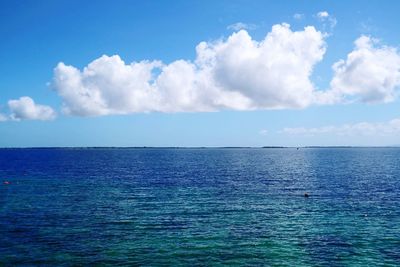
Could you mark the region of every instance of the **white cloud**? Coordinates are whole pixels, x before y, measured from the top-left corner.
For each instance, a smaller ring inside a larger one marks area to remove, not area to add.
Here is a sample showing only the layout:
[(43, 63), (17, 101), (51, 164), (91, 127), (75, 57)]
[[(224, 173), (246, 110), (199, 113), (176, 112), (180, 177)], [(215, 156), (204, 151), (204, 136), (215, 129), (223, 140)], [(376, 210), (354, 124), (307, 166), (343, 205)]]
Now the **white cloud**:
[(317, 13), (317, 17), (321, 19), (324, 19), (329, 17), (329, 13), (326, 11), (322, 11)]
[(333, 67), (334, 72), (334, 76), (331, 82), (331, 91), (328, 93), (337, 101), (341, 99), (353, 100), (357, 99), (367, 103), (372, 103), (389, 102), (394, 100), (397, 94), (396, 90), (400, 85), (400, 55), (395, 48), (386, 46), (379, 46), (377, 41), (366, 36), (362, 36), (355, 41), (355, 49), (348, 55), (346, 60), (341, 60), (335, 63)]
[(145, 112), (153, 109), (157, 97), (154, 86), (151, 82), (153, 78), (151, 70), (162, 65), (158, 61), (151, 62), (145, 61), (134, 63), (127, 65), (121, 60), (119, 56), (102, 56), (89, 64), (82, 72), (74, 67), (59, 63), (55, 69), (53, 85), (64, 101), (64, 112), (68, 114), (83, 115), (98, 115), (127, 113), (140, 111)]
[(322, 33), (316, 31), (314, 27), (306, 27), (302, 32), (292, 32), (287, 24), (273, 26), (272, 30), (262, 42), (255, 42), (244, 30), (230, 36), (227, 42), (210, 46), (206, 44), (200, 54), (211, 55), (207, 62), (212, 62), (212, 71), (218, 86), (228, 91), (238, 92), (252, 100), (252, 108), (303, 108), (311, 103), (314, 88), (309, 78), (315, 64), (321, 60), (325, 51), (325, 46)]
[(400, 119), (394, 119), (387, 122), (371, 123), (367, 122), (363, 122), (352, 124), (346, 124), (339, 126), (327, 126), (312, 128), (299, 127), (297, 128), (285, 128), (280, 132), (286, 134), (295, 135), (312, 136), (328, 134), (332, 134), (340, 136), (391, 136), (400, 134)]
[(252, 30), (256, 28), (256, 25), (248, 23), (238, 22), (227, 26), (227, 29), (230, 30), (236, 31), (243, 30)]
[(15, 120), (51, 120), (56, 117), (56, 113), (51, 107), (42, 105), (35, 104), (35, 102), (30, 97), (24, 96), (26, 97), (21, 97), (17, 100), (8, 100), (8, 106), (11, 113), (10, 115), (10, 119)]
[(234, 33), (227, 39), (214, 42), (201, 42), (196, 48), (197, 55), (195, 61), (178, 60), (166, 65), (159, 61), (144, 61), (127, 64), (118, 56), (103, 56), (93, 61), (81, 71), (74, 67), (59, 63), (54, 71), (53, 88), (63, 99), (63, 111), (68, 114), (86, 116), (156, 111), (161, 112), (176, 112), (211, 111), (223, 109), (249, 110), (256, 109), (302, 108), (311, 104), (314, 100), (316, 92), (310, 78), (314, 67), (322, 58), (325, 52), (324, 34), (310, 26), (301, 31), (292, 31), (287, 23), (272, 26), (272, 30), (262, 41), (255, 41), (244, 29)]
[(264, 136), (268, 134), (268, 130), (267, 129), (263, 129), (259, 131), (259, 134)]
[(293, 15), (293, 18), (297, 20), (300, 20), (304, 18), (305, 17), (304, 14), (298, 13), (297, 13)]

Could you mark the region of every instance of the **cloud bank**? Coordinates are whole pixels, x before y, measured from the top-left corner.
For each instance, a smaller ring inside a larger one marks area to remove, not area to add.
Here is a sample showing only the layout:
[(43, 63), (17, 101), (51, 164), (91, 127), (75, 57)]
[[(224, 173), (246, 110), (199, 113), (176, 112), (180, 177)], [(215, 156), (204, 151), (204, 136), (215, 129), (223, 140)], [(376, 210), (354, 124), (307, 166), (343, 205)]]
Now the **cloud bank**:
[(314, 66), (323, 58), (326, 46), (323, 33), (310, 26), (301, 31), (291, 31), (289, 24), (280, 24), (273, 27), (262, 41), (256, 41), (244, 30), (233, 33), (228, 39), (215, 42), (201, 42), (196, 48), (196, 57), (195, 61), (178, 60), (168, 64), (158, 61), (145, 61), (126, 63), (117, 55), (100, 57), (81, 70), (60, 62), (54, 70), (53, 88), (63, 99), (63, 111), (67, 114), (82, 116), (92, 116), (112, 114), (123, 114), (139, 112), (179, 112), (212, 111), (224, 109), (244, 110), (263, 109), (304, 108), (314, 101), (314, 86), (310, 79)]
[[(383, 45), (371, 37), (362, 36), (356, 40), (354, 48), (345, 59), (340, 60), (333, 65), (333, 77), (328, 88), (319, 91), (310, 79), (316, 65), (322, 60), (326, 50), (326, 39), (328, 35), (310, 26), (298, 31), (291, 30), (290, 25), (285, 23), (274, 25), (269, 33), (260, 41), (254, 40), (245, 29), (247, 25), (243, 23), (230, 25), (231, 29), (238, 30), (225, 39), (199, 43), (196, 48), (196, 56), (193, 61), (182, 59), (167, 63), (157, 60), (145, 60), (137, 62), (126, 63), (117, 55), (110, 56), (104, 55), (94, 60), (82, 69), (61, 62), (55, 67), (51, 87), (62, 99), (62, 113), (77, 116), (95, 116), (152, 112), (204, 112), (224, 110), (291, 109), (301, 109), (313, 105), (337, 104), (358, 101), (366, 103), (383, 103), (393, 101), (397, 97), (400, 84), (400, 55), (395, 48)], [(51, 120), (57, 115), (51, 107), (37, 104), (28, 97), (8, 101), (9, 115), (0, 115), (0, 121), (9, 120)], [(321, 11), (315, 16), (323, 22), (334, 22), (335, 18), (325, 11)]]
[[(317, 90), (310, 79), (315, 65), (322, 60), (326, 50), (325, 34), (309, 26), (300, 31), (291, 31), (289, 24), (278, 24), (260, 41), (256, 41), (244, 30), (237, 31), (226, 39), (213, 42), (202, 42), (196, 46), (196, 57), (194, 61), (178, 60), (168, 64), (156, 60), (125, 63), (118, 55), (110, 56), (105, 55), (93, 61), (81, 70), (60, 62), (55, 69), (52, 85), (63, 101), (63, 113), (80, 116), (96, 116), (114, 114), (125, 114), (143, 112), (192, 112), (215, 111), (226, 109), (241, 110), (270, 109), (301, 109), (313, 104), (325, 105), (358, 101), (369, 103), (382, 103), (392, 101), (397, 97), (397, 90), (400, 85), (400, 55), (395, 48), (382, 45), (377, 41), (367, 36), (362, 36), (355, 41), (355, 46), (345, 60), (340, 60), (333, 65), (333, 78), (327, 90)], [(317, 16), (323, 19), (330, 18), (328, 12), (320, 12)]]

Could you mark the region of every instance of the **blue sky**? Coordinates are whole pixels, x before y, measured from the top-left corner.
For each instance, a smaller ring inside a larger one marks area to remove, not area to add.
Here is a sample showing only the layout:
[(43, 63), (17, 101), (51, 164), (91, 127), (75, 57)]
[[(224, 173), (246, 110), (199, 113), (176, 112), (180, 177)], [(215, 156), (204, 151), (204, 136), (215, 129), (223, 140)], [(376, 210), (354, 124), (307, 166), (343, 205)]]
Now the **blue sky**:
[(400, 80), (399, 30), (398, 1), (358, 1), (105, 1), (0, 1), (0, 129), (0, 146), (253, 146), (276, 145), (294, 146), (311, 145), (400, 145), (400, 114), (398, 95)]

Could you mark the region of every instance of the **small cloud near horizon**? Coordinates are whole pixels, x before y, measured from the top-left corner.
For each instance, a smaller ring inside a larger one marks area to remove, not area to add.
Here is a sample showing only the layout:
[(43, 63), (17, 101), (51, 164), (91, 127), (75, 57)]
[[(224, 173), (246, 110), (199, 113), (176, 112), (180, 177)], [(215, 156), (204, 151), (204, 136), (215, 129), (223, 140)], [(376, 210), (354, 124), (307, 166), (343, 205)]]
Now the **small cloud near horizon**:
[(277, 133), (280, 133), (294, 135), (311, 136), (331, 134), (341, 136), (392, 136), (400, 134), (400, 119), (395, 119), (385, 122), (369, 123), (371, 122), (362, 122), (351, 124), (345, 124), (338, 126), (331, 125), (319, 127), (314, 127), (310, 128), (304, 127), (299, 127), (293, 128), (287, 127)]

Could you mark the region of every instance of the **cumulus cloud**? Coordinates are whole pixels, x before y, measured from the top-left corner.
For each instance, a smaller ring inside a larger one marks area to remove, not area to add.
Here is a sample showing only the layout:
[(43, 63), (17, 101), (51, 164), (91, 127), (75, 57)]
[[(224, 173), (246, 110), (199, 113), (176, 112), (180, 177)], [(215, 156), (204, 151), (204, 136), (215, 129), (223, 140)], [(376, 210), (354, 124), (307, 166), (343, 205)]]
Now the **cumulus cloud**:
[(346, 60), (340, 60), (333, 65), (334, 75), (330, 85), (331, 86), (330, 97), (331, 100), (339, 101), (345, 99), (358, 100), (368, 103), (376, 103), (389, 102), (394, 100), (397, 94), (396, 90), (400, 85), (400, 55), (396, 49), (392, 47), (379, 45), (379, 42), (367, 36), (362, 36), (355, 41), (355, 49), (347, 55)]
[(56, 113), (51, 107), (43, 105), (39, 105), (34, 102), (32, 98), (25, 96), (20, 98), (16, 100), (8, 100), (8, 107), (11, 113), (10, 115), (10, 119), (13, 120), (51, 120), (56, 117)]
[(63, 98), (63, 113), (82, 116), (92, 116), (112, 114), (124, 114), (138, 112), (176, 112), (211, 111), (223, 109), (249, 110), (256, 109), (302, 108), (311, 104), (315, 97), (315, 88), (310, 79), (314, 66), (323, 58), (326, 45), (324, 39), (325, 35), (311, 26), (306, 27), (301, 31), (291, 31), (289, 24), (278, 24), (273, 27), (263, 40), (257, 42), (244, 30), (233, 33), (228, 39), (214, 42), (201, 42), (196, 48), (196, 57), (194, 61), (178, 60), (168, 64), (157, 61), (145, 61), (126, 63), (118, 56), (103, 56), (93, 61), (81, 70), (60, 62), (55, 69), (52, 87)]
[[(309, 26), (300, 31), (292, 31), (287, 23), (273, 25), (271, 31), (260, 41), (254, 40), (246, 30), (240, 30), (231, 34), (227, 39), (210, 42), (202, 42), (197, 45), (195, 61), (177, 60), (167, 64), (157, 60), (126, 63), (118, 55), (110, 56), (105, 55), (93, 61), (81, 70), (61, 62), (55, 67), (52, 87), (63, 99), (63, 113), (81, 116), (96, 116), (114, 114), (125, 114), (143, 112), (193, 112), (216, 111), (224, 109), (243, 110), (296, 108), (304, 108), (312, 104), (331, 104), (358, 101), (369, 103), (389, 102), (395, 99), (400, 82), (400, 55), (395, 48), (381, 45), (376, 40), (366, 36), (362, 36), (356, 40), (354, 50), (350, 52), (345, 60), (340, 60), (333, 65), (334, 74), (328, 89), (322, 91), (315, 88), (310, 78), (316, 64), (321, 61), (326, 49), (325, 39), (327, 35)], [(331, 18), (327, 11), (317, 14), (322, 19)]]
[(228, 25), (227, 28), (229, 30), (237, 31), (244, 30), (252, 30), (256, 28), (256, 25), (254, 24), (248, 23), (239, 22)]
[(311, 136), (327, 134), (332, 134), (342, 136), (391, 136), (400, 134), (400, 119), (394, 119), (387, 122), (371, 123), (367, 122), (363, 122), (352, 124), (346, 124), (339, 126), (327, 126), (312, 128), (299, 127), (297, 128), (285, 128), (280, 132), (285, 134), (296, 135)]

